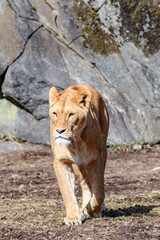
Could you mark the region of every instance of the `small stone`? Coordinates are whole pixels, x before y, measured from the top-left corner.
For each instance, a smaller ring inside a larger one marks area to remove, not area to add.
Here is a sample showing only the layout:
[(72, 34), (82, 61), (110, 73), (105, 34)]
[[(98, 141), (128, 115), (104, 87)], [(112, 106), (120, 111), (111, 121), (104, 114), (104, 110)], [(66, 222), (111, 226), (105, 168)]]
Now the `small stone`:
[(142, 149), (142, 145), (138, 144), (134, 144), (136, 145), (133, 145), (133, 149), (136, 150), (141, 150)]
[(23, 189), (24, 187), (24, 185), (22, 183), (18, 188), (19, 191)]

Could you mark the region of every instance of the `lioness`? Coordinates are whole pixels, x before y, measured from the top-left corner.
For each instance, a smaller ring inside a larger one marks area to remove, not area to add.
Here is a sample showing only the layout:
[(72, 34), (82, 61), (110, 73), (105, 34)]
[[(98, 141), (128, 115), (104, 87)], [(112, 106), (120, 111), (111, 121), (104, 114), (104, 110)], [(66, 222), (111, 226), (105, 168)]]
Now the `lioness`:
[[(92, 87), (85, 85), (79, 85), (75, 86), (72, 86), (59, 93), (55, 87), (51, 87), (49, 95), (50, 112), (50, 120), (51, 142), (54, 159), (54, 167), (60, 189), (66, 209), (67, 216), (65, 217), (64, 221), (66, 225), (74, 225), (82, 224), (82, 221), (90, 217), (97, 217), (101, 216), (104, 197), (104, 173), (107, 155), (106, 146), (106, 142), (108, 133), (109, 123), (108, 113), (101, 95)], [(78, 179), (82, 189), (82, 208), (80, 213), (74, 191), (74, 181), (75, 175)]]

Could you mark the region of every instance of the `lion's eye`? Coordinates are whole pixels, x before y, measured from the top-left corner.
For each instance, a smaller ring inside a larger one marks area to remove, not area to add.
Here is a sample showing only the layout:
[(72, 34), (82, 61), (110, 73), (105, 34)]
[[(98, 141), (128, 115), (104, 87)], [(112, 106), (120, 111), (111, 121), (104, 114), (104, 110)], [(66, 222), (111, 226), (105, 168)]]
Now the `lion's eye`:
[(56, 117), (57, 117), (57, 113), (55, 112), (53, 112), (53, 116)]
[(69, 118), (75, 115), (73, 114), (75, 113), (70, 113), (69, 116)]

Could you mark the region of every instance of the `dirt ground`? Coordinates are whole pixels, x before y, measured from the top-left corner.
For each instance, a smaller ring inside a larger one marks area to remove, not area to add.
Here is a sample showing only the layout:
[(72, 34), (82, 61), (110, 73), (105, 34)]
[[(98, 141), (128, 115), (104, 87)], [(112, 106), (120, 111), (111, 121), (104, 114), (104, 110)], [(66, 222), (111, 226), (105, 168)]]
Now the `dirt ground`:
[[(84, 240), (100, 239), (117, 240), (131, 239), (142, 240), (156, 240), (160, 239), (160, 145), (156, 145), (151, 148), (143, 149), (139, 151), (123, 153), (121, 149), (117, 151), (112, 149), (109, 150), (108, 159), (105, 174), (105, 203), (107, 210), (104, 217), (85, 221), (82, 226), (64, 226), (63, 221), (65, 214), (63, 202), (60, 194), (52, 164), (52, 156), (50, 146), (41, 146), (41, 149), (34, 151), (20, 151), (0, 154), (0, 240), (23, 240), (27, 239), (38, 240), (61, 239)], [(79, 205), (81, 205), (81, 192), (77, 183), (76, 191), (79, 201)]]

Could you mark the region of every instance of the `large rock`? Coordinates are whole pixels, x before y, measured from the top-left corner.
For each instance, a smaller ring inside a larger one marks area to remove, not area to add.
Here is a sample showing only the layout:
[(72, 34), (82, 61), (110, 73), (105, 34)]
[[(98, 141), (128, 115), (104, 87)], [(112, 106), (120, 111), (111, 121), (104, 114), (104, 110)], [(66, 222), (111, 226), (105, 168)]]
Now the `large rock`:
[[(0, 4), (0, 46), (1, 52), (0, 56), (1, 94), (0, 106), (9, 113), (10, 106), (17, 109), (18, 113), (10, 122), (1, 109), (0, 128), (1, 134), (9, 134), (15, 137), (22, 137), (32, 142), (49, 143), (48, 91), (50, 87), (54, 85), (60, 90), (74, 84), (88, 84), (96, 88), (103, 96), (109, 111), (110, 123), (109, 142), (116, 144), (139, 142), (155, 143), (160, 141), (160, 50), (160, 41), (159, 37), (160, 29), (158, 16), (160, 12), (157, 1), (146, 2), (137, 0), (133, 2), (123, 1), (100, 0), (92, 1), (66, 1), (52, 0), (30, 1), (24, 0), (23, 3), (17, 0), (9, 1), (3, 0)], [(4, 15), (7, 16), (7, 22), (4, 22)], [(17, 122), (22, 123), (17, 126)]]
[(36, 32), (28, 42), (23, 53), (19, 59), (13, 64), (9, 68), (6, 74), (5, 80), (2, 89), (3, 93), (7, 96), (11, 97), (20, 103), (22, 107), (34, 115), (38, 119), (44, 118), (48, 118), (48, 112), (49, 108), (48, 103), (48, 96), (49, 90), (52, 85), (56, 85), (59, 89), (63, 89), (75, 82), (70, 80), (65, 64), (61, 55), (59, 44), (58, 45), (57, 40), (52, 37), (49, 32), (42, 28)]
[[(27, 41), (35, 30), (41, 25), (41, 23), (33, 21), (18, 17), (14, 11), (11, 8), (9, 4), (6, 0), (1, 0), (0, 5), (0, 76), (4, 72), (9, 65), (21, 54)], [(0, 84), (2, 80), (1, 78), (0, 82)]]
[(2, 135), (1, 134), (17, 138), (26, 139), (29, 141), (34, 142), (40, 142), (45, 144), (45, 143), (49, 144), (50, 143), (49, 130), (49, 120), (47, 119), (43, 119), (39, 121), (34, 118), (34, 116), (19, 108), (6, 99), (2, 99), (0, 102), (0, 123), (1, 121), (0, 130), (0, 136)]

